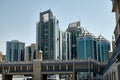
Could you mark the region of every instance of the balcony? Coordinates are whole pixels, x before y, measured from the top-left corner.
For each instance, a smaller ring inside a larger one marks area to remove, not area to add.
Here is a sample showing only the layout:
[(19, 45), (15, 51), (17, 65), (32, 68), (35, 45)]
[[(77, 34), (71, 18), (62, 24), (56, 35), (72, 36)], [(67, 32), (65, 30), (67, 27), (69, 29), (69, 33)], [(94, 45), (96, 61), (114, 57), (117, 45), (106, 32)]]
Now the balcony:
[(112, 0), (113, 5), (112, 12), (115, 12), (116, 6), (117, 6), (118, 0)]

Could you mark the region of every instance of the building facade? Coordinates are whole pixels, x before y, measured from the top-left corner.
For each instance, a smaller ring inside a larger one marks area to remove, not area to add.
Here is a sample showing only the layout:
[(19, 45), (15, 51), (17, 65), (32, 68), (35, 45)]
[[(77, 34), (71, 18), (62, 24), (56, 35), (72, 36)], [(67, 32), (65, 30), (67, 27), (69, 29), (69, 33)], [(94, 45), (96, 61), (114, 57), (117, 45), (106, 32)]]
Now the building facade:
[(76, 60), (77, 56), (77, 52), (76, 45), (76, 40), (79, 35), (82, 34), (83, 30), (83, 29), (80, 25), (80, 21), (78, 21), (76, 22), (70, 23), (68, 26), (67, 31), (71, 33), (71, 56), (72, 60), (74, 57)]
[(112, 55), (110, 60), (109, 61), (107, 66), (104, 72), (103, 79), (104, 80), (120, 80), (120, 75), (119, 77), (120, 73), (120, 0), (111, 0), (112, 2), (112, 12), (116, 13), (115, 14), (115, 18), (116, 22), (114, 33), (115, 38), (115, 42)]
[(17, 41), (18, 40), (13, 40), (11, 41), (7, 41), (7, 49), (6, 47), (7, 51), (7, 61), (24, 61), (25, 59), (25, 43)]
[(97, 45), (97, 41), (96, 37), (92, 34), (85, 30), (83, 34), (77, 38), (77, 51), (78, 59), (96, 59), (97, 60), (98, 53), (97, 49), (98, 49)]
[(40, 22), (37, 23), (37, 31), (36, 29), (37, 33), (36, 37), (37, 39), (36, 38), (37, 47), (37, 51), (36, 51), (38, 55), (39, 50), (43, 51), (43, 60), (55, 60), (59, 59), (59, 22), (53, 14), (51, 10), (46, 10), (48, 11), (41, 12), (40, 15)]
[(108, 62), (109, 58), (110, 44), (111, 43), (107, 40), (101, 35), (97, 38), (91, 33), (89, 31), (85, 30), (84, 29), (84, 33), (80, 35), (77, 39), (77, 55), (78, 55), (77, 59), (94, 59), (100, 62)]
[(3, 61), (3, 55), (1, 50), (0, 53), (0, 61)]
[(59, 34), (59, 41), (60, 39), (59, 44), (60, 48), (59, 46), (60, 50), (59, 48), (60, 53), (59, 51), (60, 60), (70, 60), (71, 58), (71, 42), (70, 35), (72, 35), (68, 32), (66, 32), (60, 31)]
[(1, 56), (3, 57), (2, 60), (3, 61), (7, 61), (6, 56), (6, 55)]
[(111, 43), (107, 40), (101, 35), (97, 38), (98, 40), (98, 61), (103, 62), (108, 62), (109, 58), (110, 44)]
[(32, 44), (29, 46), (27, 46), (25, 51), (26, 53), (26, 61), (34, 61), (32, 60), (36, 59), (36, 44)]

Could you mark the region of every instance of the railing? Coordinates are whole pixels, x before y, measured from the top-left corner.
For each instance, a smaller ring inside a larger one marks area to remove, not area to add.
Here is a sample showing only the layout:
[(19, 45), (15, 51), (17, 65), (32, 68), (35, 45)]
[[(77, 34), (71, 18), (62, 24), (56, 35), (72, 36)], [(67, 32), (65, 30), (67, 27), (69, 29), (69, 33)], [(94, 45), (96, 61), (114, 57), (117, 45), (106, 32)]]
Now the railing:
[(1, 61), (0, 64), (32, 64), (34, 62), (30, 61), (12, 61), (14, 62), (8, 61)]
[[(84, 59), (76, 59), (74, 60), (51, 60), (47, 61), (49, 60), (43, 61), (41, 62), (44, 63), (66, 63), (69, 62), (67, 63), (72, 62), (88, 62), (90, 60), (86, 59), (82, 60)], [(98, 61), (94, 59), (90, 59), (92, 60), (90, 61), (100, 65), (106, 65), (108, 63), (104, 62), (98, 62)]]

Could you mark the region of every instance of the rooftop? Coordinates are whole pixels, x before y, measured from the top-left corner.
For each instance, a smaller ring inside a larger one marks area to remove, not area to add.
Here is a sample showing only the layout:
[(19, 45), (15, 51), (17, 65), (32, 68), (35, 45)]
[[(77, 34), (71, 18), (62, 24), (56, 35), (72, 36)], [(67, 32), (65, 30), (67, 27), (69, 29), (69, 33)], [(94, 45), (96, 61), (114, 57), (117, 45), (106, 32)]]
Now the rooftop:
[(80, 21), (78, 21), (76, 22), (70, 23), (68, 27), (70, 28), (73, 27), (80, 27)]

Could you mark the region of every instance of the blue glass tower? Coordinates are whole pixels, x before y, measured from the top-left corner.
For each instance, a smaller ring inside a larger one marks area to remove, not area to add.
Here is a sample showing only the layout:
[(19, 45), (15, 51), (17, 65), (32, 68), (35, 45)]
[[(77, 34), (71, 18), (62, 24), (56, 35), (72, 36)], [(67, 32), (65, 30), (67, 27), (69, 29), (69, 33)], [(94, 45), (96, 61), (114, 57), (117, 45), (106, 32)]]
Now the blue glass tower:
[(25, 43), (17, 41), (18, 40), (14, 40), (10, 41), (7, 41), (7, 61), (24, 61), (25, 59)]
[(98, 60), (101, 62), (108, 62), (109, 58), (110, 44), (111, 43), (107, 40), (101, 35), (98, 37)]
[(82, 35), (77, 38), (77, 49), (78, 59), (97, 59), (97, 45), (95, 36), (93, 35), (87, 31), (85, 31)]
[(76, 58), (81, 59), (94, 59), (101, 62), (108, 62), (109, 56), (110, 44), (111, 43), (107, 40), (101, 35), (97, 38), (92, 34), (85, 30), (86, 31), (77, 38), (77, 53), (78, 57)]

